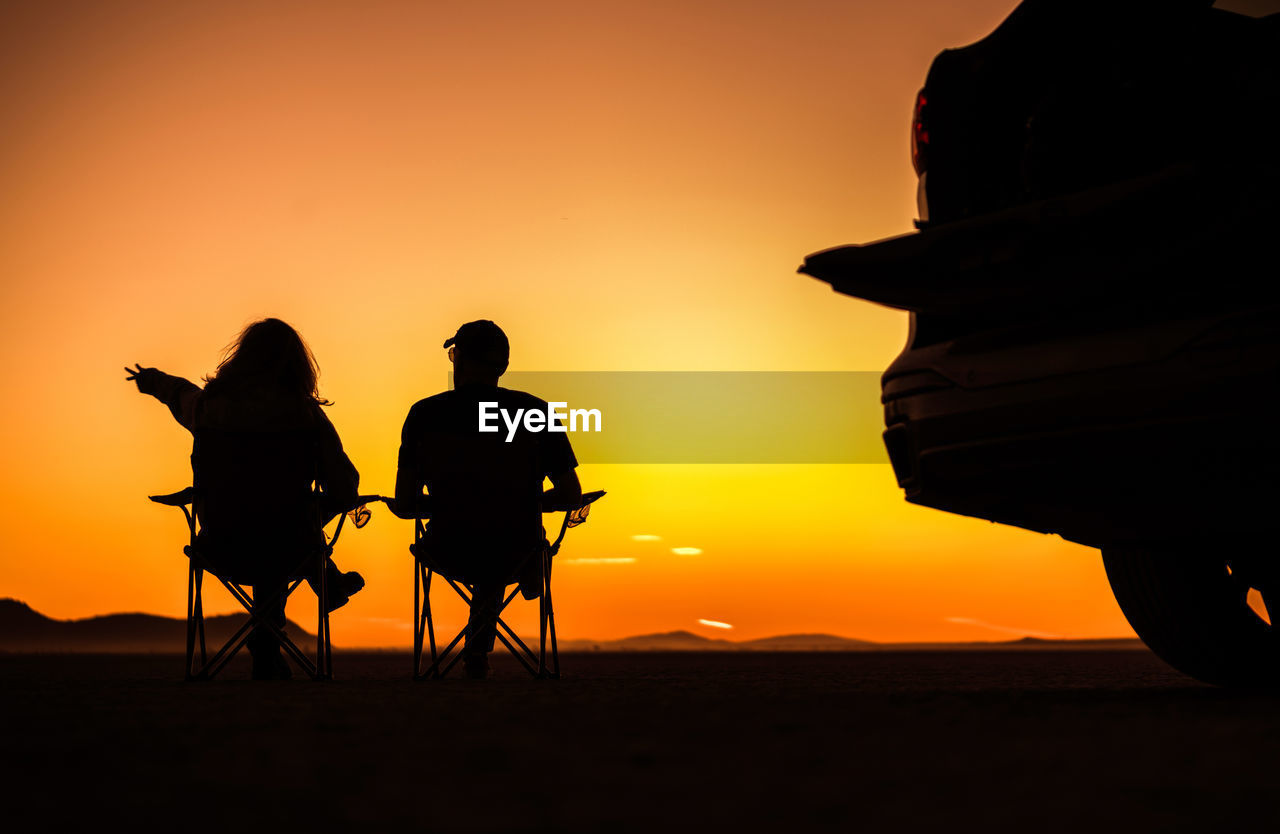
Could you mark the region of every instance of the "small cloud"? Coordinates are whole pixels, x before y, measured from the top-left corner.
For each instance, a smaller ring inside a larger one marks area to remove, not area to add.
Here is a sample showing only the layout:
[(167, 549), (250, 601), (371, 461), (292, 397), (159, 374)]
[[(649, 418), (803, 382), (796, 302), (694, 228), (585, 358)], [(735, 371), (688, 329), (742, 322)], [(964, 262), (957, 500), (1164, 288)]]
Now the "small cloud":
[(952, 616), (943, 619), (947, 622), (984, 628), (1004, 633), (1047, 639), (1062, 639), (1062, 635), (987, 623), (973, 618)]
[(653, 534), (634, 534), (630, 538), (635, 541), (642, 541), (646, 542), (653, 541), (657, 541), (661, 540), (661, 536)]
[(695, 547), (689, 547), (675, 547), (671, 549), (671, 552), (677, 555), (686, 556), (694, 556), (699, 555), (703, 552), (702, 549)]
[(584, 557), (564, 560), (565, 564), (631, 564), (637, 561), (634, 557)]
[(724, 622), (705, 619), (698, 619), (697, 622), (702, 625), (719, 629), (733, 629), (732, 625)]
[(363, 620), (370, 623), (374, 623), (379, 625), (390, 626), (398, 629), (407, 630), (412, 629), (412, 622), (401, 618), (379, 617), (364, 617)]

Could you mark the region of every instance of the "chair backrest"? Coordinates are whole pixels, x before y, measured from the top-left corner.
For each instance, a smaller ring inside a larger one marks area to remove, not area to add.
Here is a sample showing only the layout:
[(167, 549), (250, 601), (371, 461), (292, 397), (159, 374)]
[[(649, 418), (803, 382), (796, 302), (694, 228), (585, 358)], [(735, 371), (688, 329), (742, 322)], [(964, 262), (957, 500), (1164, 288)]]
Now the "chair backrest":
[(291, 569), (322, 534), (314, 486), (319, 466), (319, 434), (314, 424), (304, 418), (253, 420), (251, 407), (229, 417), (227, 409), (210, 409), (210, 416), (197, 409), (191, 458), (196, 511), (201, 524), (201, 540), (207, 550), (222, 550), (222, 562), (238, 575), (259, 567)]
[(494, 442), (494, 436), (469, 433), (458, 435), (445, 432), (433, 432), (423, 439), (423, 451), (429, 462), (425, 471), (433, 509), (425, 541), (440, 560), (476, 574), (481, 567), (497, 573), (509, 570), (542, 543), (544, 535), (541, 521), (540, 500), (543, 476), (538, 463), (537, 445), (526, 437), (517, 437), (512, 443)]
[(318, 457), (316, 436), (310, 431), (229, 431), (206, 428), (196, 430), (191, 459), (199, 513), (204, 527), (228, 528), (272, 526), (273, 516), (294, 514), (300, 511), (314, 513), (313, 485), (316, 479)]

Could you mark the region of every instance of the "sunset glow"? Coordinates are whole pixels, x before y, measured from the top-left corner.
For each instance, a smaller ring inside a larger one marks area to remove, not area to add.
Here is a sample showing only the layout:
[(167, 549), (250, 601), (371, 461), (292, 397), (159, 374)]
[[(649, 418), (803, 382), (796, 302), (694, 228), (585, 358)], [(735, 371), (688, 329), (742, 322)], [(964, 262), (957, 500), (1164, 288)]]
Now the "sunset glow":
[[(139, 395), (118, 369), (136, 361), (198, 382), (245, 323), (269, 315), (287, 320), (305, 336), (322, 367), (321, 390), (366, 494), (392, 492), (401, 426), (412, 403), (448, 385), (442, 340), (467, 320), (493, 318), (511, 337), (513, 371), (882, 371), (905, 343), (906, 316), (843, 296), (794, 272), (809, 251), (908, 232), (916, 209), (907, 130), (915, 94), (935, 53), (983, 37), (1017, 4), (1013, 1), (616, 3), (517, 3), (31, 4), (9, 12), (0, 33), (0, 130), (3, 412), (0, 418), (0, 591), (58, 619), (132, 610), (182, 617), (185, 595), (184, 524), (179, 512), (145, 499), (189, 485), (191, 438), (156, 401)], [(878, 641), (1006, 639), (1013, 633), (1092, 637), (1132, 635), (1109, 592), (1098, 552), (1049, 537), (906, 505), (886, 461), (863, 465), (582, 465), (582, 487), (609, 491), (584, 525), (568, 532), (554, 575), (559, 637), (600, 639), (732, 623), (734, 640), (790, 633), (830, 633)], [(332, 621), (335, 646), (406, 646), (410, 640), (412, 526), (377, 505), (366, 529), (344, 529), (335, 559), (369, 583)], [(438, 629), (461, 627), (466, 615), (456, 599), (440, 603)], [(531, 633), (537, 606), (513, 604), (512, 625)], [(208, 591), (209, 613), (236, 610), (233, 600)]]

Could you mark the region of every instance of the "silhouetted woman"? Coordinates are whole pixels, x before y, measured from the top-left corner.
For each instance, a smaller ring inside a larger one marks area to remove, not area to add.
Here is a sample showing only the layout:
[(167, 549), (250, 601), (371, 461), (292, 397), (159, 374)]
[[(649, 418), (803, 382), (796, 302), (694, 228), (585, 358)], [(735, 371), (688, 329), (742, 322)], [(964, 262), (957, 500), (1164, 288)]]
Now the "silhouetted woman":
[[(203, 390), (192, 382), (151, 368), (125, 368), (141, 392), (158, 398), (195, 437), (192, 462), (197, 487), (196, 508), (202, 522), (197, 544), (219, 573), (253, 583), (255, 599), (267, 599), (280, 591), (301, 560), (324, 542), (322, 524), (356, 504), (359, 475), (343, 450), (337, 432), (320, 407), (329, 403), (318, 395), (316, 361), (298, 333), (281, 319), (269, 318), (250, 324), (227, 350), (220, 365)], [(253, 677), (262, 679), (289, 677), (276, 635), (265, 628), (255, 630), (247, 644), (253, 657)], [(326, 568), (330, 611), (342, 605), (365, 583), (357, 572), (340, 573), (330, 560)], [(313, 479), (324, 493), (318, 513), (312, 490)], [(283, 607), (270, 614), (283, 627)], [(307, 577), (318, 590), (317, 576)]]

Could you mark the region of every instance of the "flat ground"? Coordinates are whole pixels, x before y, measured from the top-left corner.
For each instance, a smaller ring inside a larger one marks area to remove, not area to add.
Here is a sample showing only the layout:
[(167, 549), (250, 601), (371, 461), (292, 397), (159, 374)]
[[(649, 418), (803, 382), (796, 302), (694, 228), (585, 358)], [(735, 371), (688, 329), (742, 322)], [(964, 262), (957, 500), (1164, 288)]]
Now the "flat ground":
[(563, 831), (904, 831), (1173, 831), (1276, 830), (1280, 696), (1217, 690), (1182, 677), (1143, 651), (629, 654), (565, 654), (562, 681), (532, 681), (507, 664), (489, 681), (411, 682), (406, 654), (336, 655), (337, 681), (181, 683), (179, 657), (0, 657), (5, 830), (238, 830)]

